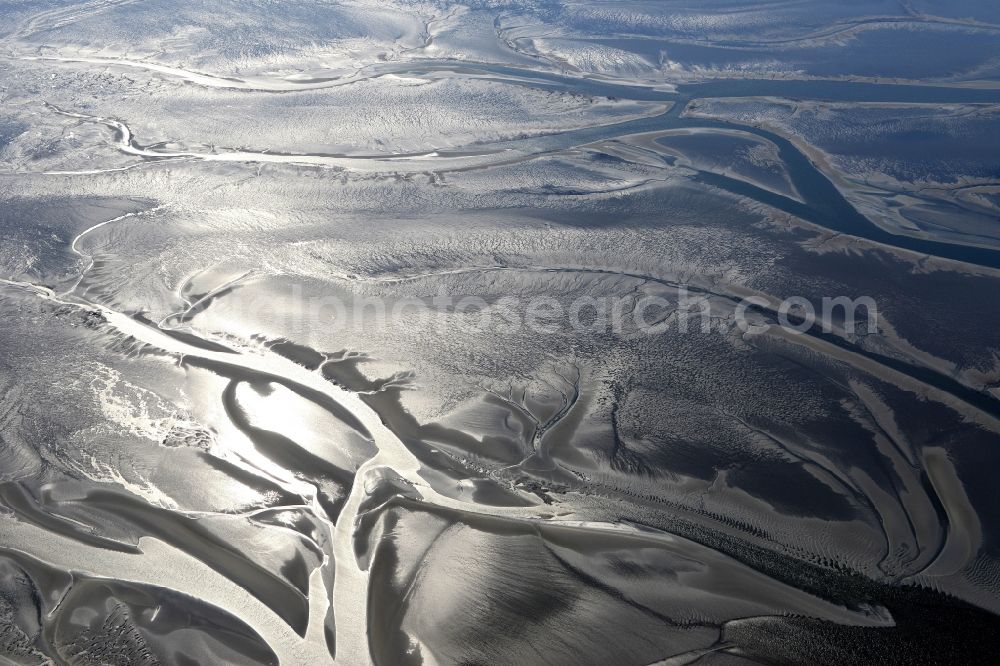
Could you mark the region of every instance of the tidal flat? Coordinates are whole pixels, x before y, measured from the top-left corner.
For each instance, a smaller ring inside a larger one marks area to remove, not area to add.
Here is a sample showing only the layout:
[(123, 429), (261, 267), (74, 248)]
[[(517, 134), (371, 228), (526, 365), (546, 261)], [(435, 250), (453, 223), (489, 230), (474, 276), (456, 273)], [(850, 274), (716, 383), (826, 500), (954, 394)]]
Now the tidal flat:
[(1000, 626), (1000, 340), (1000, 14), (991, 3), (867, 0), (853, 3), (641, 0), (524, 0), (519, 2), (54, 0), (0, 3), (0, 663), (23, 664), (636, 664), (974, 664), (994, 661)]

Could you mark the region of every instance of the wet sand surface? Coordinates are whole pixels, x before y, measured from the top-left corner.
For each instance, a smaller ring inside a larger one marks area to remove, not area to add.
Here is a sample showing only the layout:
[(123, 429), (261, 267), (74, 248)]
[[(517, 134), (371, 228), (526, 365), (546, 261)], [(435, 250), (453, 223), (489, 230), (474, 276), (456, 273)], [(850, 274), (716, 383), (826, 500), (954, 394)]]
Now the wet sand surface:
[[(0, 662), (22, 664), (751, 664), (990, 663), (1000, 627), (1000, 511), (993, 478), (1000, 467), (1000, 120), (999, 13), (973, 1), (952, 12), (925, 2), (801, 3), (558, 2), (492, 3), (190, 3), (111, 0), (0, 7), (0, 317)], [(781, 309), (790, 296), (819, 310), (825, 298), (870, 299), (878, 315), (855, 328), (838, 312), (829, 327)]]

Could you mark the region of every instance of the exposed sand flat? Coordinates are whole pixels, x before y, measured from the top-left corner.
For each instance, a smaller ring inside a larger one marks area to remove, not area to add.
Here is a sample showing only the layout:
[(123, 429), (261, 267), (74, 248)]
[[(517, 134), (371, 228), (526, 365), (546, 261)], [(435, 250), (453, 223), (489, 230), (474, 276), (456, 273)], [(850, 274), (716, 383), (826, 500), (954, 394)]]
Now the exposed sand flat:
[(988, 663), (995, 655), (1000, 599), (994, 479), (1000, 460), (1000, 310), (994, 307), (1000, 274), (1000, 186), (994, 136), (1000, 97), (1000, 13), (983, 3), (876, 0), (854, 3), (645, 0), (484, 2), (73, 0), (44, 6), (13, 2), (0, 11), (0, 521), (0, 662), (90, 664), (389, 664)]

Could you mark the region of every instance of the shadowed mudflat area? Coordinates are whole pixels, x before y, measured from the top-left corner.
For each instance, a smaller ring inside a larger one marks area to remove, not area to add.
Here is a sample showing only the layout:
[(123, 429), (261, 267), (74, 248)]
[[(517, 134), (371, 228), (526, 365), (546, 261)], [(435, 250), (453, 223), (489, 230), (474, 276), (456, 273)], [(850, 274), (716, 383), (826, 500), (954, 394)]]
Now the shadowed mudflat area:
[(1000, 10), (990, 1), (521, 0), (516, 2), (51, 0), (0, 4), (0, 664), (80, 665), (321, 664), (680, 665), (993, 663), (1000, 643), (1000, 197)]

